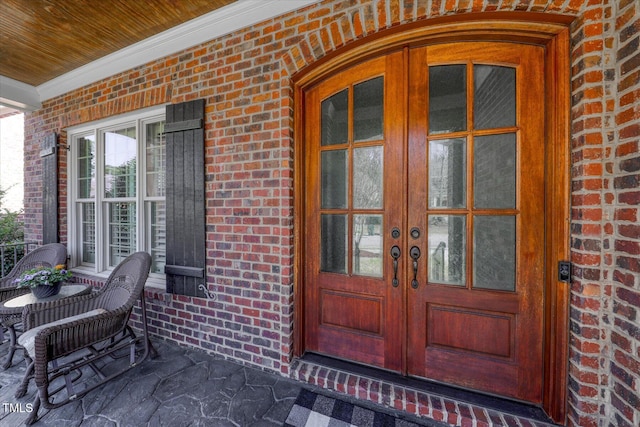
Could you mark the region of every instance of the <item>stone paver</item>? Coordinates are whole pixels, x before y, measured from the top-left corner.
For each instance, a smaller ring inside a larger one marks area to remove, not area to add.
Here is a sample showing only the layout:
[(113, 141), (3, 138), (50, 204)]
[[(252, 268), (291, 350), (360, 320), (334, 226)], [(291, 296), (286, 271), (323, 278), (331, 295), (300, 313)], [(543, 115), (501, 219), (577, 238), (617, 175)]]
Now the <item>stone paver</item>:
[[(40, 410), (40, 419), (34, 426), (85, 426), (138, 427), (146, 425), (153, 426), (282, 426), (301, 388), (301, 384), (292, 380), (216, 358), (197, 350), (184, 348), (171, 343), (153, 341), (160, 357), (151, 359), (91, 392), (78, 401), (50, 411)], [(11, 368), (0, 372), (0, 426), (21, 426), (28, 416), (29, 407), (36, 393), (36, 386), (31, 382), (26, 396), (16, 400), (14, 393), (25, 371), (25, 365), (21, 355), (17, 355)], [(6, 354), (7, 343), (0, 345), (0, 358)]]
[[(40, 420), (33, 426), (78, 427), (205, 426), (226, 427), (274, 427), (283, 425), (303, 385), (320, 392), (362, 406), (407, 418), (418, 424), (428, 426), (444, 426), (438, 423), (344, 395), (318, 389), (308, 384), (218, 358), (199, 350), (183, 347), (171, 342), (153, 340), (159, 355), (156, 359), (150, 359), (90, 392), (81, 399), (49, 411), (40, 408)], [(17, 400), (13, 395), (25, 372), (25, 363), (20, 350), (15, 356), (13, 366), (3, 371), (0, 367), (0, 427), (12, 427), (24, 425), (37, 390), (32, 380), (25, 396)], [(117, 371), (118, 364), (127, 364), (127, 357), (100, 367), (107, 374)], [(5, 357), (9, 343), (2, 343), (0, 347), (0, 358)], [(86, 381), (95, 380), (95, 375), (89, 371), (86, 375)]]

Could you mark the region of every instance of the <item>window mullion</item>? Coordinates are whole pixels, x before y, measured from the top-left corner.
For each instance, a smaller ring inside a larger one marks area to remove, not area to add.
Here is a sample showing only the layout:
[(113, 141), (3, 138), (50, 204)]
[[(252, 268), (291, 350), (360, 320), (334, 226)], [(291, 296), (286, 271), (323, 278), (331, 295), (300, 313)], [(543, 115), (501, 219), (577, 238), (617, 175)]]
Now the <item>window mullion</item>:
[(140, 251), (145, 250), (146, 242), (146, 232), (147, 222), (145, 216), (146, 207), (144, 203), (145, 197), (146, 179), (145, 175), (146, 167), (146, 157), (145, 153), (146, 141), (146, 132), (143, 120), (137, 120), (137, 153), (138, 165), (136, 173), (136, 181), (137, 185), (136, 192), (136, 201), (137, 207), (136, 212), (138, 228), (136, 226), (136, 250)]
[(95, 267), (97, 272), (104, 271), (106, 264), (106, 251), (108, 243), (106, 240), (107, 235), (106, 230), (107, 225), (105, 219), (107, 216), (105, 211), (107, 207), (104, 201), (104, 147), (105, 131), (99, 130), (96, 145), (96, 208), (96, 259)]

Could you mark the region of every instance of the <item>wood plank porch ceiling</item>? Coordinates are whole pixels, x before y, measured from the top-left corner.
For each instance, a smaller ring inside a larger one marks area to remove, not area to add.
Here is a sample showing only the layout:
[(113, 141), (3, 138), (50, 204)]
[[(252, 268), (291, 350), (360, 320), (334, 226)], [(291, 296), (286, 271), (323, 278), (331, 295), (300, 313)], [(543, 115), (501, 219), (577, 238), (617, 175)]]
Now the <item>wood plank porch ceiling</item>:
[(39, 85), (93, 61), (188, 21), (237, 1), (233, 0), (108, 0), (101, 1), (84, 0), (0, 0), (0, 75), (34, 86)]

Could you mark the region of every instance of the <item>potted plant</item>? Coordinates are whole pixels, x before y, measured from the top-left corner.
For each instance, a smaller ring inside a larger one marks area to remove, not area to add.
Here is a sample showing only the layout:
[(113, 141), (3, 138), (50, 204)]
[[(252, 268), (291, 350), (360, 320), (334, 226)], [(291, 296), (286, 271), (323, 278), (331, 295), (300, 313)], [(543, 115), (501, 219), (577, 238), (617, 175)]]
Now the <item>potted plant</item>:
[(15, 280), (17, 287), (30, 287), (33, 294), (36, 298), (47, 298), (58, 294), (64, 281), (68, 280), (73, 274), (64, 267), (66, 266), (61, 264), (54, 267), (44, 267), (36, 268), (24, 271), (19, 278)]

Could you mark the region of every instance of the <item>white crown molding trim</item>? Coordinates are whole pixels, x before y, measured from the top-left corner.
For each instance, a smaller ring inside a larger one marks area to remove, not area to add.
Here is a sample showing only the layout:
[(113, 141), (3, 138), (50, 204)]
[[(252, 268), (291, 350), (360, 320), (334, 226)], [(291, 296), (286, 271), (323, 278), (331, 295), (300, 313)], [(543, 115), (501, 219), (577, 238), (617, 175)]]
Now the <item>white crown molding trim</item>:
[(34, 111), (42, 107), (39, 94), (35, 87), (4, 76), (0, 76), (0, 105), (21, 111)]
[(99, 59), (40, 85), (35, 89), (39, 95), (39, 101), (44, 101), (97, 81), (144, 64), (241, 29), (317, 2), (319, 0), (238, 0), (238, 1), (215, 11), (192, 20)]

